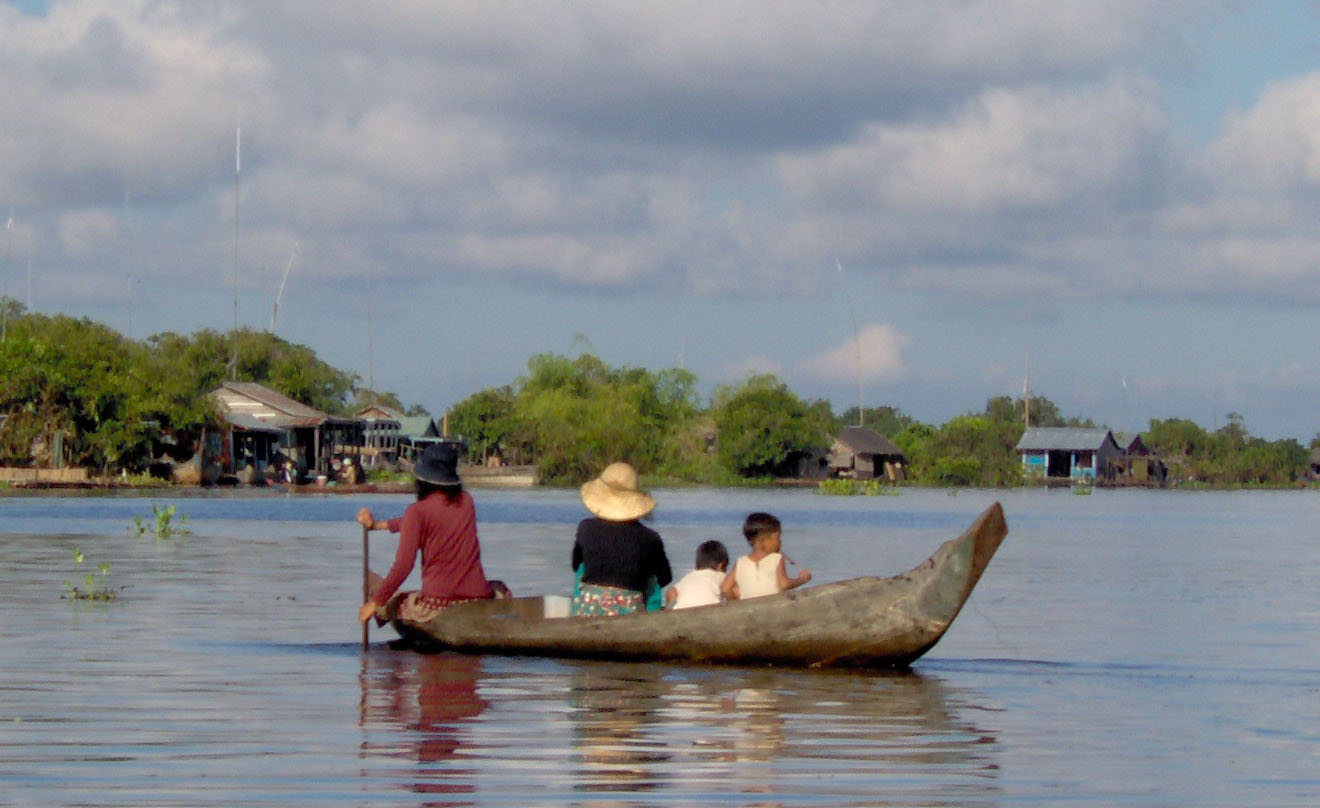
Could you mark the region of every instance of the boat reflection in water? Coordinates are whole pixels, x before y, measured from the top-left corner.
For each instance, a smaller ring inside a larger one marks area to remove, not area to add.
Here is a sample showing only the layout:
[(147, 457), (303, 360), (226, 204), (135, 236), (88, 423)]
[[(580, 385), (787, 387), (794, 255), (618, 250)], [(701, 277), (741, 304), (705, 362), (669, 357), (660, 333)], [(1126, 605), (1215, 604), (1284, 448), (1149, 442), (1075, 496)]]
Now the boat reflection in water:
[[(958, 717), (961, 705), (951, 704), (940, 679), (911, 672), (869, 674), (602, 663), (583, 662), (572, 677), (573, 741), (576, 745), (577, 792), (651, 792), (662, 789), (679, 790), (694, 800), (718, 802), (728, 794), (756, 795), (756, 805), (778, 805), (777, 797), (798, 803), (803, 797), (865, 799), (869, 805), (906, 804), (949, 795), (952, 777), (970, 802), (994, 797), (998, 769), (994, 736)], [(877, 794), (876, 782), (892, 782), (893, 789)]]
[(932, 674), (855, 672), (494, 658), (445, 653), (430, 655), (383, 650), (366, 654), (361, 677), (362, 777), (387, 781), (391, 787), (428, 795), (426, 805), (471, 805), (492, 794), (529, 799), (527, 804), (605, 806), (636, 803), (625, 795), (698, 805), (728, 802), (769, 806), (785, 803), (896, 805), (964, 803), (994, 801), (999, 792), (996, 737), (967, 720), (982, 708)]
[(571, 676), (570, 714), (573, 726), (572, 739), (577, 767), (573, 790), (583, 792), (645, 792), (660, 789), (671, 774), (663, 764), (673, 758), (666, 747), (653, 741), (656, 726), (662, 719), (663, 680), (656, 677), (656, 666), (620, 663), (616, 664), (584, 663)]
[[(405, 652), (388, 652), (363, 655), (361, 721), (364, 730), (363, 757), (407, 758), (417, 762), (383, 774), (420, 794), (472, 795), (478, 772), (471, 766), (454, 765), (461, 747), (469, 744), (473, 722), (490, 704), (478, 694), (478, 682), (482, 675), (482, 657), (451, 654), (424, 655)], [(471, 801), (460, 798), (427, 805), (470, 805)]]

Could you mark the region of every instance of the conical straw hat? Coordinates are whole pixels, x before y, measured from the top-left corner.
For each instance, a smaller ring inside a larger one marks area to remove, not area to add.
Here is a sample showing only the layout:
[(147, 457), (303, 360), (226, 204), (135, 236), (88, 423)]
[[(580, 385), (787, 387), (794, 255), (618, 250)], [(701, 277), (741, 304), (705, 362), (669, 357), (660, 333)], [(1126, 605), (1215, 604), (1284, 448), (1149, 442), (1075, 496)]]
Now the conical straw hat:
[(640, 490), (636, 471), (630, 464), (618, 462), (607, 467), (599, 477), (584, 484), (580, 490), (581, 501), (591, 513), (603, 520), (621, 522), (635, 520), (651, 512), (656, 505), (652, 497)]

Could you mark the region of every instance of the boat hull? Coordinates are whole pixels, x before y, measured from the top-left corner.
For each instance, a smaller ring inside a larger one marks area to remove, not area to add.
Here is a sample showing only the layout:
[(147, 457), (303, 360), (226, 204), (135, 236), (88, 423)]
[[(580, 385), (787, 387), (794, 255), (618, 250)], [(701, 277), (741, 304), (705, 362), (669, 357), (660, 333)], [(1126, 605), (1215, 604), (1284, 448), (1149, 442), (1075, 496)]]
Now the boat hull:
[(469, 652), (647, 661), (651, 660), (809, 667), (907, 667), (939, 641), (963, 606), (1007, 531), (1001, 506), (997, 502), (981, 514), (962, 535), (943, 544), (930, 558), (910, 571), (890, 577), (864, 577), (715, 606), (614, 617), (545, 618), (542, 597), (465, 603), (449, 607), (424, 627), (395, 625), (401, 632), (434, 647)]

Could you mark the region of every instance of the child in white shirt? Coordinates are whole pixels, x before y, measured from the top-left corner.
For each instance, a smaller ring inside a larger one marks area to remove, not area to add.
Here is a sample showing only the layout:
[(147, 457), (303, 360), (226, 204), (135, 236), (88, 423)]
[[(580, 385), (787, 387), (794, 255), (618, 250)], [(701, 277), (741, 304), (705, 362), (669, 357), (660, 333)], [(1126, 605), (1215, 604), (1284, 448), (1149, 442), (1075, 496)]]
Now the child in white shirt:
[(667, 590), (665, 594), (666, 609), (678, 609), (717, 604), (721, 602), (721, 585), (726, 573), (729, 559), (727, 549), (720, 541), (711, 540), (703, 543), (697, 548), (694, 569)]
[(810, 581), (811, 573), (803, 568), (795, 578), (788, 578), (785, 568), (785, 558), (780, 551), (780, 521), (771, 514), (758, 512), (749, 515), (744, 522), (743, 533), (752, 549), (748, 555), (740, 557), (721, 585), (721, 591), (728, 600), (744, 599), (769, 595), (798, 587)]

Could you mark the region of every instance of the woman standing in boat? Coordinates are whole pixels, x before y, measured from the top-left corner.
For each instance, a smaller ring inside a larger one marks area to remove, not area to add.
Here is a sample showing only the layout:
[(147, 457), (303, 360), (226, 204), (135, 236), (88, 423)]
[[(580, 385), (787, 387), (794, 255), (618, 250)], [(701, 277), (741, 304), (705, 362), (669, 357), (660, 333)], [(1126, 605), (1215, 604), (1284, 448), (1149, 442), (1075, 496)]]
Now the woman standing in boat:
[[(473, 500), (463, 489), (456, 471), (457, 451), (447, 443), (427, 447), (414, 467), (418, 500), (408, 507), (401, 518), (378, 523), (366, 507), (358, 512), (357, 521), (367, 529), (387, 529), (401, 533), (394, 561), (388, 573), (360, 608), (357, 618), (364, 622), (374, 615), (381, 623), (398, 619), (405, 623), (425, 624), (441, 610), (454, 603), (495, 597), (495, 590), (485, 577), (481, 562)], [(420, 592), (396, 593), (412, 569), (419, 550), (422, 564), (422, 587)]]
[(572, 614), (586, 616), (630, 614), (643, 608), (648, 580), (653, 577), (660, 588), (672, 581), (672, 573), (660, 535), (637, 521), (654, 510), (655, 501), (640, 489), (636, 472), (630, 464), (620, 462), (609, 465), (599, 477), (583, 485), (580, 490), (581, 501), (593, 516), (579, 523), (571, 558), (571, 569), (583, 568), (580, 585), (572, 604)]

